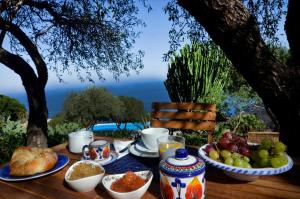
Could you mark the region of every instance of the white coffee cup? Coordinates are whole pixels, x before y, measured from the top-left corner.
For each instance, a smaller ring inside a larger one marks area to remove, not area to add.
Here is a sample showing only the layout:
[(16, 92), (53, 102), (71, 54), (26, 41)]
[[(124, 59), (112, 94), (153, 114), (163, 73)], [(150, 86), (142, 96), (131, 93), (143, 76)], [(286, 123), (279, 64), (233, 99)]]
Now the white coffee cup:
[(158, 151), (158, 147), (157, 140), (159, 137), (169, 135), (169, 130), (165, 128), (146, 128), (141, 131), (141, 138), (145, 146), (149, 149), (154, 151)]
[(80, 130), (80, 131), (73, 132), (69, 134), (68, 133), (69, 143), (69, 148), (70, 152), (75, 153), (81, 153), (84, 145), (88, 145), (90, 143), (94, 140), (93, 136), (93, 132), (84, 130)]

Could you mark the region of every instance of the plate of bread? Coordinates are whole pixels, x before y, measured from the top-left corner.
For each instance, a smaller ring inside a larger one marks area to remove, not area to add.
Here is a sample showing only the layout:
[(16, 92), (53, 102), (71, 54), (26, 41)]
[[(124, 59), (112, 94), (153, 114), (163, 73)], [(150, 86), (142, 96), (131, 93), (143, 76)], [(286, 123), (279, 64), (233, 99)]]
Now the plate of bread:
[(51, 174), (61, 169), (67, 165), (69, 161), (69, 159), (66, 155), (62, 154), (56, 154), (52, 149), (48, 148), (28, 147), (23, 146), (19, 147), (15, 150), (9, 163), (0, 168), (0, 179), (6, 181), (20, 181), (33, 179), (41, 177), (47, 175)]

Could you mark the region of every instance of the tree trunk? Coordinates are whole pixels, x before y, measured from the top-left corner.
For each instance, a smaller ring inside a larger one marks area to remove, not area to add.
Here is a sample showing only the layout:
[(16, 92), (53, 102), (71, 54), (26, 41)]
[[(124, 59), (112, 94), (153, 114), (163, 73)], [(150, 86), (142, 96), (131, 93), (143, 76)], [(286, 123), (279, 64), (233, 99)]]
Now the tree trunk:
[(47, 147), (47, 121), (48, 111), (46, 106), (45, 93), (44, 89), (45, 87), (45, 79), (38, 78), (33, 70), (28, 63), (19, 56), (11, 53), (0, 47), (0, 62), (8, 67), (18, 74), (19, 74), (21, 78), (26, 91), (29, 105), (29, 117), (27, 131), (27, 145), (32, 146), (43, 147)]
[(191, 0), (187, 1), (183, 0), (179, 0), (179, 4), (184, 8), (204, 27), (216, 44), (218, 44), (239, 72), (243, 75), (250, 85), (258, 94), (262, 99), (265, 105), (271, 110), (280, 126), (280, 139), (287, 144), (289, 149), (289, 153), (300, 154), (299, 146), (300, 135), (299, 131), (300, 117), (300, 76), (299, 67), (288, 67), (276, 59), (271, 52), (262, 39), (255, 19), (246, 9), (240, 0)]
[(45, 92), (43, 86), (41, 89), (38, 84), (32, 84), (28, 85), (24, 84), (27, 94), (29, 105), (29, 115), (27, 131), (27, 146), (47, 147), (47, 126), (48, 110), (46, 106)]

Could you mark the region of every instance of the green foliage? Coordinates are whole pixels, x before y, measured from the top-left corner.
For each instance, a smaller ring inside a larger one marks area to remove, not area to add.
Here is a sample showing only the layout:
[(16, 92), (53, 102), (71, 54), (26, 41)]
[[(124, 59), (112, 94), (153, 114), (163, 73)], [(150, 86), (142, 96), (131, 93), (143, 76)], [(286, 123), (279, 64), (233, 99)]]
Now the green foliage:
[(142, 119), (143, 115), (145, 115), (144, 105), (143, 102), (132, 97), (123, 96), (119, 96), (119, 99), (122, 101), (124, 109), (123, 115), (120, 115), (118, 119), (121, 122), (140, 122)]
[(93, 120), (101, 120), (106, 121), (112, 118), (118, 118), (123, 115), (125, 110), (123, 102), (116, 96), (113, 95), (108, 91), (104, 88), (99, 88), (93, 87), (86, 90), (76, 93), (72, 93), (68, 96), (64, 102), (63, 112), (65, 116), (66, 120), (82, 124), (82, 125), (86, 126)]
[(235, 130), (235, 133), (239, 135), (246, 136), (249, 131), (263, 131), (267, 128), (264, 122), (253, 114), (240, 114), (240, 115), (233, 117), (229, 118), (226, 122), (222, 122), (217, 124), (217, 127), (215, 131), (215, 135), (216, 137), (221, 136), (221, 135), (225, 129), (228, 130), (232, 131)]
[(48, 123), (48, 126), (52, 126), (53, 127), (59, 124), (65, 123), (67, 122), (65, 118), (65, 115), (63, 113), (59, 113), (57, 114), (52, 118), (51, 119)]
[(186, 45), (181, 49), (179, 55), (175, 54), (171, 59), (169, 64), (167, 78), (164, 82), (172, 102), (203, 102), (220, 104), (223, 98), (223, 91), (228, 81), (229, 67), (231, 64), (217, 47), (208, 43), (206, 44), (199, 44), (193, 43), (192, 46)]
[[(92, 75), (91, 71), (95, 71), (99, 78), (103, 78), (102, 70), (107, 70), (116, 78), (123, 73), (128, 74), (131, 70), (135, 71), (139, 70), (143, 67), (142, 60), (144, 53), (140, 50), (136, 52), (133, 47), (136, 38), (140, 35), (137, 29), (145, 26), (144, 22), (138, 16), (139, 11), (144, 8), (151, 10), (151, 7), (147, 4), (146, 0), (141, 0), (139, 5), (134, 1), (114, 1), (106, 0), (72, 1), (68, 0), (50, 1), (45, 1), (25, 2), (21, 4), (14, 3), (0, 5), (2, 11), (1, 16), (4, 22), (0, 27), (1, 31), (5, 29), (5, 22), (10, 23), (10, 16), (14, 15), (14, 23), (28, 35), (28, 39), (32, 41), (43, 54), (45, 59), (50, 68), (56, 72), (60, 79), (63, 72), (70, 71), (75, 72), (81, 80), (87, 79), (92, 81)], [(24, 54), (24, 47), (22, 42), (12, 34), (6, 34), (7, 42), (16, 54)]]
[(292, 57), (290, 51), (289, 53), (289, 49), (283, 46), (277, 45), (269, 45), (271, 50), (272, 50), (273, 53), (276, 57), (278, 59), (283, 63), (287, 65), (290, 65), (291, 63)]
[(10, 120), (16, 121), (19, 120), (24, 120), (26, 117), (26, 110), (25, 106), (21, 104), (15, 99), (8, 97), (9, 96), (0, 95), (0, 115), (4, 116), (6, 118), (10, 117)]
[(123, 138), (132, 139), (138, 135), (138, 131), (124, 130), (123, 128), (122, 130), (110, 131), (102, 131), (94, 132), (95, 135), (107, 137), (119, 138)]
[[(183, 41), (198, 42), (205, 42), (211, 40), (206, 31), (188, 12), (178, 5), (178, 0), (170, 0), (166, 5), (164, 9), (165, 13), (169, 16), (169, 20), (172, 24), (170, 32), (169, 30), (170, 46), (169, 51), (165, 54), (164, 59), (168, 60), (171, 55), (180, 47)], [(277, 34), (279, 29), (278, 26), (282, 24), (281, 21), (285, 15), (286, 7), (287, 3), (283, 0), (272, 0), (268, 1), (266, 0), (260, 1), (246, 0), (242, 0), (244, 5), (255, 18), (260, 29), (261, 34), (264, 39), (271, 43), (278, 43), (279, 39), (278, 38), (279, 34)]]
[(207, 143), (207, 133), (202, 131), (191, 131), (187, 133), (188, 132), (186, 132), (181, 135), (185, 138), (185, 143), (186, 145), (197, 146), (201, 146)]
[(7, 162), (10, 158), (13, 152), (17, 147), (26, 145), (26, 129), (22, 126), (20, 121), (13, 121), (9, 118), (7, 119), (6, 119), (3, 126), (0, 130), (0, 163), (2, 163)]
[(82, 129), (82, 125), (75, 123), (62, 123), (54, 126), (48, 126), (48, 146), (51, 147), (59, 144), (68, 141), (68, 134), (77, 130)]

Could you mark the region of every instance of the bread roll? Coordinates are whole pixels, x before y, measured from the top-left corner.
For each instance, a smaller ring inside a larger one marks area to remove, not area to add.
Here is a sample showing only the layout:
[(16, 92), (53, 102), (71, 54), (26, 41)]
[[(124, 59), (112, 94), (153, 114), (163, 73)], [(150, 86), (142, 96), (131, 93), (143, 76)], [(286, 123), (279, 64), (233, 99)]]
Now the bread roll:
[(27, 147), (18, 147), (14, 152), (11, 159), (10, 163), (10, 175), (13, 176), (25, 176), (32, 175), (43, 172), (49, 170), (54, 167), (56, 163), (58, 158), (56, 153), (51, 149), (49, 148)]

